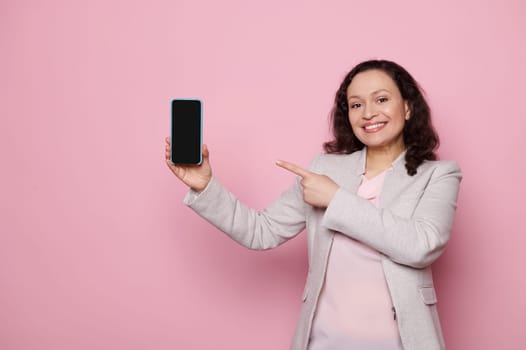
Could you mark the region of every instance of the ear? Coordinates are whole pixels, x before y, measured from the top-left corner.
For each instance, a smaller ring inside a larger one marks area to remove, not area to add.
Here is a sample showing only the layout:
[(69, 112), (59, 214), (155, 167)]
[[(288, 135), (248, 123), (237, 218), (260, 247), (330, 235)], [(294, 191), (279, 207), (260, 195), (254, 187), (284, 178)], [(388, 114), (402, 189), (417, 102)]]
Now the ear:
[(406, 121), (410, 119), (411, 115), (411, 109), (408, 102), (406, 100), (404, 103), (405, 119)]

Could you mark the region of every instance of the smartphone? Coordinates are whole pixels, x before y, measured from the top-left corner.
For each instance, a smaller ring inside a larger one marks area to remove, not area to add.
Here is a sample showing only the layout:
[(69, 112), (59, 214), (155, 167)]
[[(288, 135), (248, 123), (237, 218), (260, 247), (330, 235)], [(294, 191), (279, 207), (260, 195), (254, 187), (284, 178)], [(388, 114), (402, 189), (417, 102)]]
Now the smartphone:
[(199, 165), (202, 161), (202, 102), (197, 99), (172, 99), (171, 118), (171, 161), (175, 164), (190, 164)]

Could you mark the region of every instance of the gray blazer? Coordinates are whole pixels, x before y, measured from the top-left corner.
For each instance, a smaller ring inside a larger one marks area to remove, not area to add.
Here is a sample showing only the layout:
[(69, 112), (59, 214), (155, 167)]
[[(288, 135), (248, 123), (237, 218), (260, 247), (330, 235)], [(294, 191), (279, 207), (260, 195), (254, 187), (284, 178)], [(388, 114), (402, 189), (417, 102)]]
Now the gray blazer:
[(340, 187), (326, 210), (313, 207), (304, 202), (299, 179), (270, 206), (259, 212), (244, 205), (214, 178), (201, 194), (190, 191), (183, 201), (201, 216), (244, 246), (252, 249), (261, 250), (273, 248), (294, 237), (305, 228), (307, 232), (309, 268), (299, 320), (290, 349), (297, 350), (307, 349), (314, 313), (324, 281), (328, 258), (335, 232), (339, 232), (360, 241), (382, 253), (382, 264), (395, 311), (403, 347), (407, 350), (432, 350), (445, 348), (436, 307), (437, 302), (430, 265), (442, 254), (449, 239), (455, 213), (461, 173), (457, 164), (449, 161), (426, 161), (419, 167), (416, 175), (410, 177), (405, 169), (404, 152), (393, 164), (393, 169), (386, 174), (378, 208), (356, 195), (365, 166), (366, 149), (347, 155), (321, 154), (310, 165), (310, 171), (330, 176)]

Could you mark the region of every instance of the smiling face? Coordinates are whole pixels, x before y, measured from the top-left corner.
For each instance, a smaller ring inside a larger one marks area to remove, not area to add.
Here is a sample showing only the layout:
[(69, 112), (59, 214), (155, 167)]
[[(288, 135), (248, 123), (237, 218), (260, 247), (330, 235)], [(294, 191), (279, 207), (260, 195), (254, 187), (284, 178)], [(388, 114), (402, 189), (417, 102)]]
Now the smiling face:
[(359, 73), (353, 79), (347, 89), (347, 98), (349, 110), (349, 120), (353, 131), (357, 138), (371, 150), (381, 150), (401, 152), (405, 149), (403, 138), (403, 129), (406, 121), (410, 116), (410, 110), (408, 104), (402, 97), (397, 85), (388, 74), (380, 70), (373, 69)]

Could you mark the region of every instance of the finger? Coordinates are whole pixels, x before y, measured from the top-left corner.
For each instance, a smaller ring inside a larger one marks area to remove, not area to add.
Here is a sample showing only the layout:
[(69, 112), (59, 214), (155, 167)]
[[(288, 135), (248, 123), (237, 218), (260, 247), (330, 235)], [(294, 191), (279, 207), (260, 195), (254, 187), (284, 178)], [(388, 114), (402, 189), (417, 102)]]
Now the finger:
[(202, 154), (204, 158), (208, 158), (209, 156), (209, 152), (208, 148), (206, 144), (203, 144), (202, 150)]
[(167, 166), (173, 171), (177, 170), (176, 169), (176, 166), (173, 164), (169, 158), (168, 157), (165, 161)]
[(180, 173), (182, 168), (179, 166), (178, 166), (171, 162), (171, 159), (167, 158), (165, 162), (166, 162), (167, 165), (178, 177)]
[(280, 160), (279, 160), (275, 163), (279, 166), (299, 176), (304, 178), (312, 174), (311, 172), (296, 165), (295, 164)]

